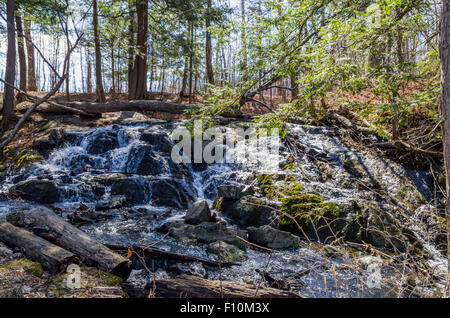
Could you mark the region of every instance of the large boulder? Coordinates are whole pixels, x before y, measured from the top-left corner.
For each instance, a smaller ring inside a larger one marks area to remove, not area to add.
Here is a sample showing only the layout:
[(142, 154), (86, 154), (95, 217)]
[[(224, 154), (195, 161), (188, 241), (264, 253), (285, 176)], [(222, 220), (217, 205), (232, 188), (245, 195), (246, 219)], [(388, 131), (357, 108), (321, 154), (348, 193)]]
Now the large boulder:
[(141, 175), (151, 175), (156, 176), (162, 174), (167, 174), (168, 170), (164, 164), (162, 159), (157, 156), (152, 149), (152, 146), (148, 145), (139, 145), (132, 148), (129, 154), (126, 169), (127, 173), (133, 173)]
[(159, 179), (153, 181), (151, 185), (151, 199), (154, 205), (160, 206), (164, 206), (183, 209), (187, 209), (195, 200), (197, 195), (193, 187), (186, 187), (186, 183), (183, 183), (178, 180), (174, 179)]
[(258, 227), (264, 225), (271, 224), (276, 222), (277, 215), (276, 208), (273, 203), (271, 203), (261, 198), (257, 198), (252, 196), (245, 196), (238, 201), (232, 204), (230, 208), (225, 208), (222, 210), (223, 214), (231, 219), (241, 226), (239, 227), (246, 228), (250, 226), (254, 226)]
[(89, 142), (85, 150), (90, 154), (96, 155), (101, 154), (119, 147), (118, 134), (116, 131), (103, 131), (99, 132), (95, 132), (92, 138)]
[(206, 201), (202, 201), (194, 204), (189, 208), (185, 216), (185, 222), (188, 224), (196, 225), (201, 223), (204, 222), (210, 222), (212, 219), (211, 211), (210, 210), (207, 202)]
[(28, 180), (19, 183), (12, 187), (9, 192), (13, 195), (17, 195), (22, 198), (26, 200), (32, 201), (45, 204), (49, 204), (57, 202), (59, 198), (58, 188), (54, 181), (46, 180)]
[(247, 229), (249, 236), (249, 241), (256, 244), (266, 247), (274, 249), (296, 249), (300, 247), (301, 241), (299, 237), (287, 232), (275, 229), (268, 225), (258, 227), (250, 227)]
[(238, 237), (246, 239), (246, 231), (238, 230), (226, 227), (222, 224), (209, 222), (205, 222), (197, 225), (184, 224), (181, 222), (174, 221), (172, 222), (168, 222), (159, 228), (159, 231), (166, 233), (178, 240), (193, 244), (202, 243), (210, 244), (219, 240), (223, 241), (229, 244), (235, 245), (241, 249), (245, 250), (246, 244), (241, 240)]
[(129, 205), (142, 204), (147, 202), (148, 198), (148, 189), (145, 182), (136, 178), (124, 178), (115, 180), (111, 187), (111, 195), (116, 195), (123, 196), (127, 199), (123, 204)]
[(218, 192), (218, 196), (223, 198), (225, 199), (234, 200), (238, 200), (242, 198), (243, 196), (247, 195), (252, 194), (252, 192), (251, 188), (241, 184), (224, 184), (226, 185), (222, 185), (217, 188)]

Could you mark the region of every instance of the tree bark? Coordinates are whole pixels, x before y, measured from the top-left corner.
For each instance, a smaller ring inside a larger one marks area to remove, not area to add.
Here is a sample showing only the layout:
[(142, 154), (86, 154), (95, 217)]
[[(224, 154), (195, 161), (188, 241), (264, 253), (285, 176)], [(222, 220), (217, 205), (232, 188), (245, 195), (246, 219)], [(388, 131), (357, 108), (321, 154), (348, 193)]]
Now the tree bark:
[(96, 93), (97, 97), (96, 102), (104, 102), (106, 101), (103, 87), (102, 76), (101, 53), (98, 26), (98, 15), (97, 0), (93, 0), (93, 21), (94, 33), (95, 53), (95, 57), (96, 63), (95, 67), (96, 77)]
[[(447, 229), (450, 229), (450, 4), (450, 0), (443, 0), (441, 10), (440, 51), (441, 85), (440, 92), (440, 102), (441, 114), (444, 118), (443, 131), (444, 163), (445, 163), (446, 179), (446, 198), (445, 208), (447, 224)], [(447, 297), (450, 296), (450, 230), (447, 230), (447, 247), (448, 265), (447, 288)]]
[(211, 0), (207, 0), (207, 10), (205, 19), (206, 33), (206, 64), (207, 78), (209, 83), (213, 85), (215, 84), (214, 79), (214, 72), (212, 64), (212, 45), (211, 34), (209, 30), (208, 30), (211, 25), (211, 20), (210, 16), (211, 14), (212, 2)]
[(32, 260), (40, 263), (43, 268), (54, 274), (65, 271), (68, 265), (79, 262), (79, 261), (74, 254), (39, 237), (23, 229), (17, 227), (7, 222), (0, 223), (0, 240), (9, 246), (21, 248), (25, 251), (25, 255)]
[[(20, 82), (19, 86), (22, 91), (26, 91), (27, 87), (27, 71), (25, 51), (25, 45), (24, 41), (23, 32), (22, 20), (21, 16), (17, 2), (16, 1), (15, 8), (15, 18), (17, 33), (17, 45), (19, 61), (19, 70)], [(23, 98), (22, 94), (18, 93), (17, 98), (18, 102), (22, 102)]]
[(156, 280), (154, 284), (151, 282), (145, 287), (151, 292), (151, 296), (158, 298), (244, 298), (301, 298), (301, 296), (295, 293), (272, 288), (260, 287), (239, 284), (226, 281), (210, 280), (195, 276), (182, 275), (177, 278), (169, 280)]
[[(35, 66), (35, 58), (34, 53), (35, 55), (34, 46), (28, 41), (24, 41), (26, 42), (28, 67), (27, 88), (30, 91), (37, 91), (36, 75)], [(24, 29), (25, 37), (31, 41), (32, 40), (31, 33), (31, 23), (30, 16), (26, 13), (24, 20)]]
[(81, 262), (85, 265), (98, 268), (102, 270), (116, 275), (126, 280), (130, 274), (131, 268), (131, 262), (127, 259), (115, 253), (102, 244), (92, 239), (84, 232), (67, 222), (50, 210), (44, 207), (39, 207), (25, 213), (21, 212), (8, 215), (7, 220), (11, 223), (17, 226), (29, 229), (48, 229), (48, 231), (40, 231), (36, 234), (73, 253), (80, 258)]
[(131, 84), (129, 88), (129, 99), (133, 100), (138, 99), (146, 99), (147, 87), (147, 49), (148, 27), (148, 0), (136, 0), (137, 22), (137, 50), (134, 62), (133, 69), (131, 76)]
[[(131, 78), (132, 80), (133, 70), (133, 63), (134, 65), (133, 57), (135, 41), (135, 15), (133, 7), (133, 0), (128, 0), (129, 19), (128, 42), (128, 86), (127, 88), (129, 93), (131, 91), (132, 83)], [(129, 94), (129, 98), (130, 100), (130, 96)]]
[[(15, 33), (14, 16), (15, 0), (7, 0), (7, 35), (8, 41), (7, 48), (7, 57), (5, 75), (5, 81), (10, 84), (14, 85), (15, 77), (16, 48), (15, 45)], [(2, 132), (8, 129), (10, 120), (15, 117), (14, 112), (14, 89), (11, 87), (5, 85), (4, 90), (3, 103), (3, 107), (2, 114), (3, 116), (1, 124)]]

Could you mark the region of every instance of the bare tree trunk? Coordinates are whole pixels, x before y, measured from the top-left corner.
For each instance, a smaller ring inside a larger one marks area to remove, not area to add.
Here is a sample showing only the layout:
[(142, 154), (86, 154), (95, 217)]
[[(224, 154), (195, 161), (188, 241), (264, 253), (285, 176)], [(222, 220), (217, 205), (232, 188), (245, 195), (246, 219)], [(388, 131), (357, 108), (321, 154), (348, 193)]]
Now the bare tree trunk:
[[(443, 142), (444, 150), (444, 157), (446, 176), (446, 202), (445, 206), (447, 225), (447, 229), (450, 229), (450, 4), (450, 0), (442, 0), (441, 23), (440, 49), (441, 69), (441, 85), (440, 100), (441, 112), (444, 119), (443, 130), (443, 134), (444, 138)], [(450, 230), (447, 230), (447, 247), (448, 263), (447, 290), (447, 296), (450, 296)]]
[(211, 25), (210, 17), (211, 13), (212, 2), (211, 0), (207, 0), (207, 9), (205, 21), (206, 31), (206, 64), (207, 78), (209, 83), (213, 85), (214, 85), (214, 72), (212, 64), (212, 45), (211, 34), (209, 30), (208, 29)]
[[(17, 31), (17, 43), (19, 62), (19, 66), (20, 84), (19, 86), (22, 91), (26, 91), (27, 85), (27, 78), (26, 80), (27, 72), (26, 60), (25, 49), (25, 45), (23, 35), (23, 31), (22, 20), (18, 5), (16, 2), (15, 7), (15, 19)], [(17, 101), (20, 102), (23, 100), (23, 96), (19, 93), (17, 96)]]
[(91, 63), (89, 53), (87, 55), (88, 62), (87, 60), (87, 93), (90, 94), (92, 93), (92, 83), (91, 76), (92, 72), (91, 67)]
[[(34, 46), (28, 41), (24, 41), (26, 42), (27, 54), (28, 69), (27, 88), (30, 91), (37, 91), (36, 74), (35, 67)], [(25, 37), (30, 40), (32, 40), (31, 35), (31, 22), (30, 18), (28, 14), (25, 14), (24, 23), (24, 29)]]
[(245, 0), (241, 0), (241, 18), (242, 22), (241, 31), (242, 53), (243, 57), (241, 68), (242, 76), (241, 80), (246, 82), (247, 78), (247, 63), (248, 65), (247, 56), (247, 45), (246, 30), (245, 25), (246, 27), (245, 3)]
[[(14, 85), (15, 75), (15, 62), (16, 58), (15, 37), (14, 12), (15, 2), (14, 0), (7, 0), (7, 34), (8, 39), (7, 56), (5, 76), (5, 81), (10, 84)], [(8, 129), (10, 120), (15, 117), (14, 112), (14, 90), (12, 87), (5, 85), (4, 90), (3, 103), (3, 107), (2, 114), (3, 116), (1, 124), (2, 132)]]
[[(135, 27), (134, 29), (135, 21), (135, 17), (133, 5), (133, 0), (128, 0), (129, 19), (130, 19), (129, 23), (128, 38), (128, 88), (127, 88), (129, 93), (130, 92), (132, 85), (131, 81), (133, 72), (133, 66), (134, 62), (133, 59), (134, 50), (133, 50), (135, 43)], [(130, 100), (130, 96), (129, 94), (129, 98)]]
[(193, 103), (192, 102), (192, 96), (193, 72), (193, 68), (194, 48), (194, 35), (193, 37), (194, 29), (193, 23), (191, 21), (189, 30), (190, 32), (190, 53), (189, 72), (189, 104)]
[(95, 51), (95, 55), (96, 63), (95, 67), (96, 77), (96, 93), (97, 97), (96, 102), (105, 102), (105, 97), (102, 80), (102, 75), (101, 56), (99, 36), (98, 27), (98, 15), (97, 0), (93, 0), (93, 19), (94, 33)]
[(147, 48), (148, 26), (148, 0), (136, 0), (137, 22), (137, 52), (136, 52), (131, 80), (131, 84), (129, 88), (129, 99), (145, 99), (147, 94)]

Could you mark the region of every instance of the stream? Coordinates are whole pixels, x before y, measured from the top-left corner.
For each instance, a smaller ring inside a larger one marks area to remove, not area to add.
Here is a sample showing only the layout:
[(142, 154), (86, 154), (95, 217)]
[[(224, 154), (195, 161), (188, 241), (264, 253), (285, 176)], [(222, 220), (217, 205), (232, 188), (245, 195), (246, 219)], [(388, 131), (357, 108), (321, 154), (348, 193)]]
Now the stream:
[[(208, 250), (208, 243), (194, 243), (178, 239), (160, 231), (161, 226), (169, 222), (182, 222), (188, 208), (196, 202), (205, 200), (215, 214), (220, 214), (213, 208), (218, 186), (226, 184), (254, 185), (262, 167), (248, 163), (175, 164), (169, 155), (174, 143), (169, 136), (174, 129), (183, 125), (181, 121), (155, 121), (135, 122), (79, 131), (66, 131), (64, 137), (64, 146), (53, 149), (43, 161), (36, 163), (14, 175), (6, 176), (2, 182), (0, 192), (6, 194), (16, 185), (31, 182), (43, 191), (32, 191), (20, 200), (4, 199), (0, 201), (0, 216), (13, 212), (30, 209), (39, 204), (47, 204), (65, 218), (71, 218), (74, 211), (86, 209), (96, 210), (101, 216), (93, 222), (79, 222), (80, 228), (99, 241), (111, 244), (136, 244), (154, 246), (168, 251), (193, 255), (204, 258), (215, 258)], [(400, 222), (411, 230), (429, 256), (427, 262), (437, 276), (445, 274), (447, 263), (437, 245), (436, 234), (430, 230), (437, 226), (435, 221), (423, 216), (430, 211), (435, 211), (433, 178), (426, 172), (408, 170), (390, 160), (365, 150), (355, 149), (342, 142), (339, 132), (334, 128), (290, 124), (287, 137), (298, 151), (298, 158), (289, 171), (281, 169), (281, 173), (293, 174), (306, 192), (319, 195), (326, 201), (345, 206), (360, 202), (374, 202), (384, 211), (398, 211), (389, 198), (394, 198), (402, 207)], [(220, 269), (196, 263), (170, 264), (162, 260), (154, 263), (153, 270), (157, 279), (170, 279), (177, 273), (189, 273), (212, 279), (223, 279), (245, 284), (269, 286), (257, 270), (264, 270), (272, 277), (287, 282), (290, 289), (308, 297), (393, 297), (391, 282), (405, 279), (394, 265), (381, 264), (379, 275), (388, 282), (380, 286), (369, 283), (371, 263), (377, 262), (375, 257), (353, 247), (332, 257), (325, 255), (318, 242), (303, 240), (300, 248), (273, 253), (249, 246), (245, 247), (246, 260), (239, 265)], [(129, 281), (142, 287), (151, 277), (143, 267), (139, 267), (130, 274)], [(291, 163), (289, 150), (284, 143), (280, 148), (280, 168)], [(239, 230), (239, 225), (228, 217), (222, 216), (227, 228)], [(432, 294), (436, 286), (421, 289), (420, 293)]]

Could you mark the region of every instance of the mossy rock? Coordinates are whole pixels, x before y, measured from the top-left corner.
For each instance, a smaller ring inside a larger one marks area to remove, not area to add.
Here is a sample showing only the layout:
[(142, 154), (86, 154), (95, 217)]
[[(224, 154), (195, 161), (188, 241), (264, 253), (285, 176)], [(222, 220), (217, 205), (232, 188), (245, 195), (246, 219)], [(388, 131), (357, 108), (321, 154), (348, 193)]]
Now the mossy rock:
[(248, 258), (245, 251), (235, 246), (222, 241), (220, 243), (220, 250), (219, 247), (219, 241), (212, 243), (208, 245), (208, 253), (213, 256), (214, 259), (218, 259), (219, 249), (220, 251), (220, 256), (222, 261), (227, 262), (242, 262), (247, 260)]
[(346, 213), (339, 204), (331, 202), (324, 202), (323, 198), (314, 194), (301, 194), (299, 195), (281, 198), (283, 215), (280, 218), (280, 228), (284, 230), (297, 234), (298, 233), (306, 234), (316, 228), (340, 218), (344, 217)]
[(76, 297), (86, 295), (93, 295), (93, 297), (102, 297), (102, 295), (97, 294), (97, 289), (101, 290), (104, 288), (115, 288), (122, 297), (126, 296), (120, 288), (123, 282), (121, 278), (110, 273), (105, 272), (95, 268), (81, 267), (80, 272), (80, 288), (71, 289), (67, 285), (67, 280), (71, 274), (67, 273), (55, 276), (50, 279), (47, 285), (46, 294), (50, 297)]
[(36, 262), (33, 262), (29, 260), (25, 259), (20, 259), (22, 260), (15, 260), (7, 263), (0, 266), (0, 277), (4, 275), (8, 275), (10, 273), (14, 273), (17, 271), (25, 271), (27, 274), (32, 275), (37, 277), (41, 277), (43, 274), (43, 269), (41, 264)]
[(360, 178), (364, 176), (366, 173), (365, 169), (359, 161), (358, 159), (355, 159), (351, 160), (345, 160), (343, 165), (345, 170), (348, 172), (348, 173)]
[(284, 175), (282, 174), (262, 174), (257, 176), (259, 183), (260, 188), (265, 196), (270, 199), (275, 199), (281, 196), (301, 194), (304, 190), (303, 186), (297, 181), (295, 175), (289, 174)]
[(317, 167), (320, 173), (320, 177), (322, 182), (326, 182), (334, 178), (334, 170), (327, 164), (323, 162), (318, 162), (317, 165)]

